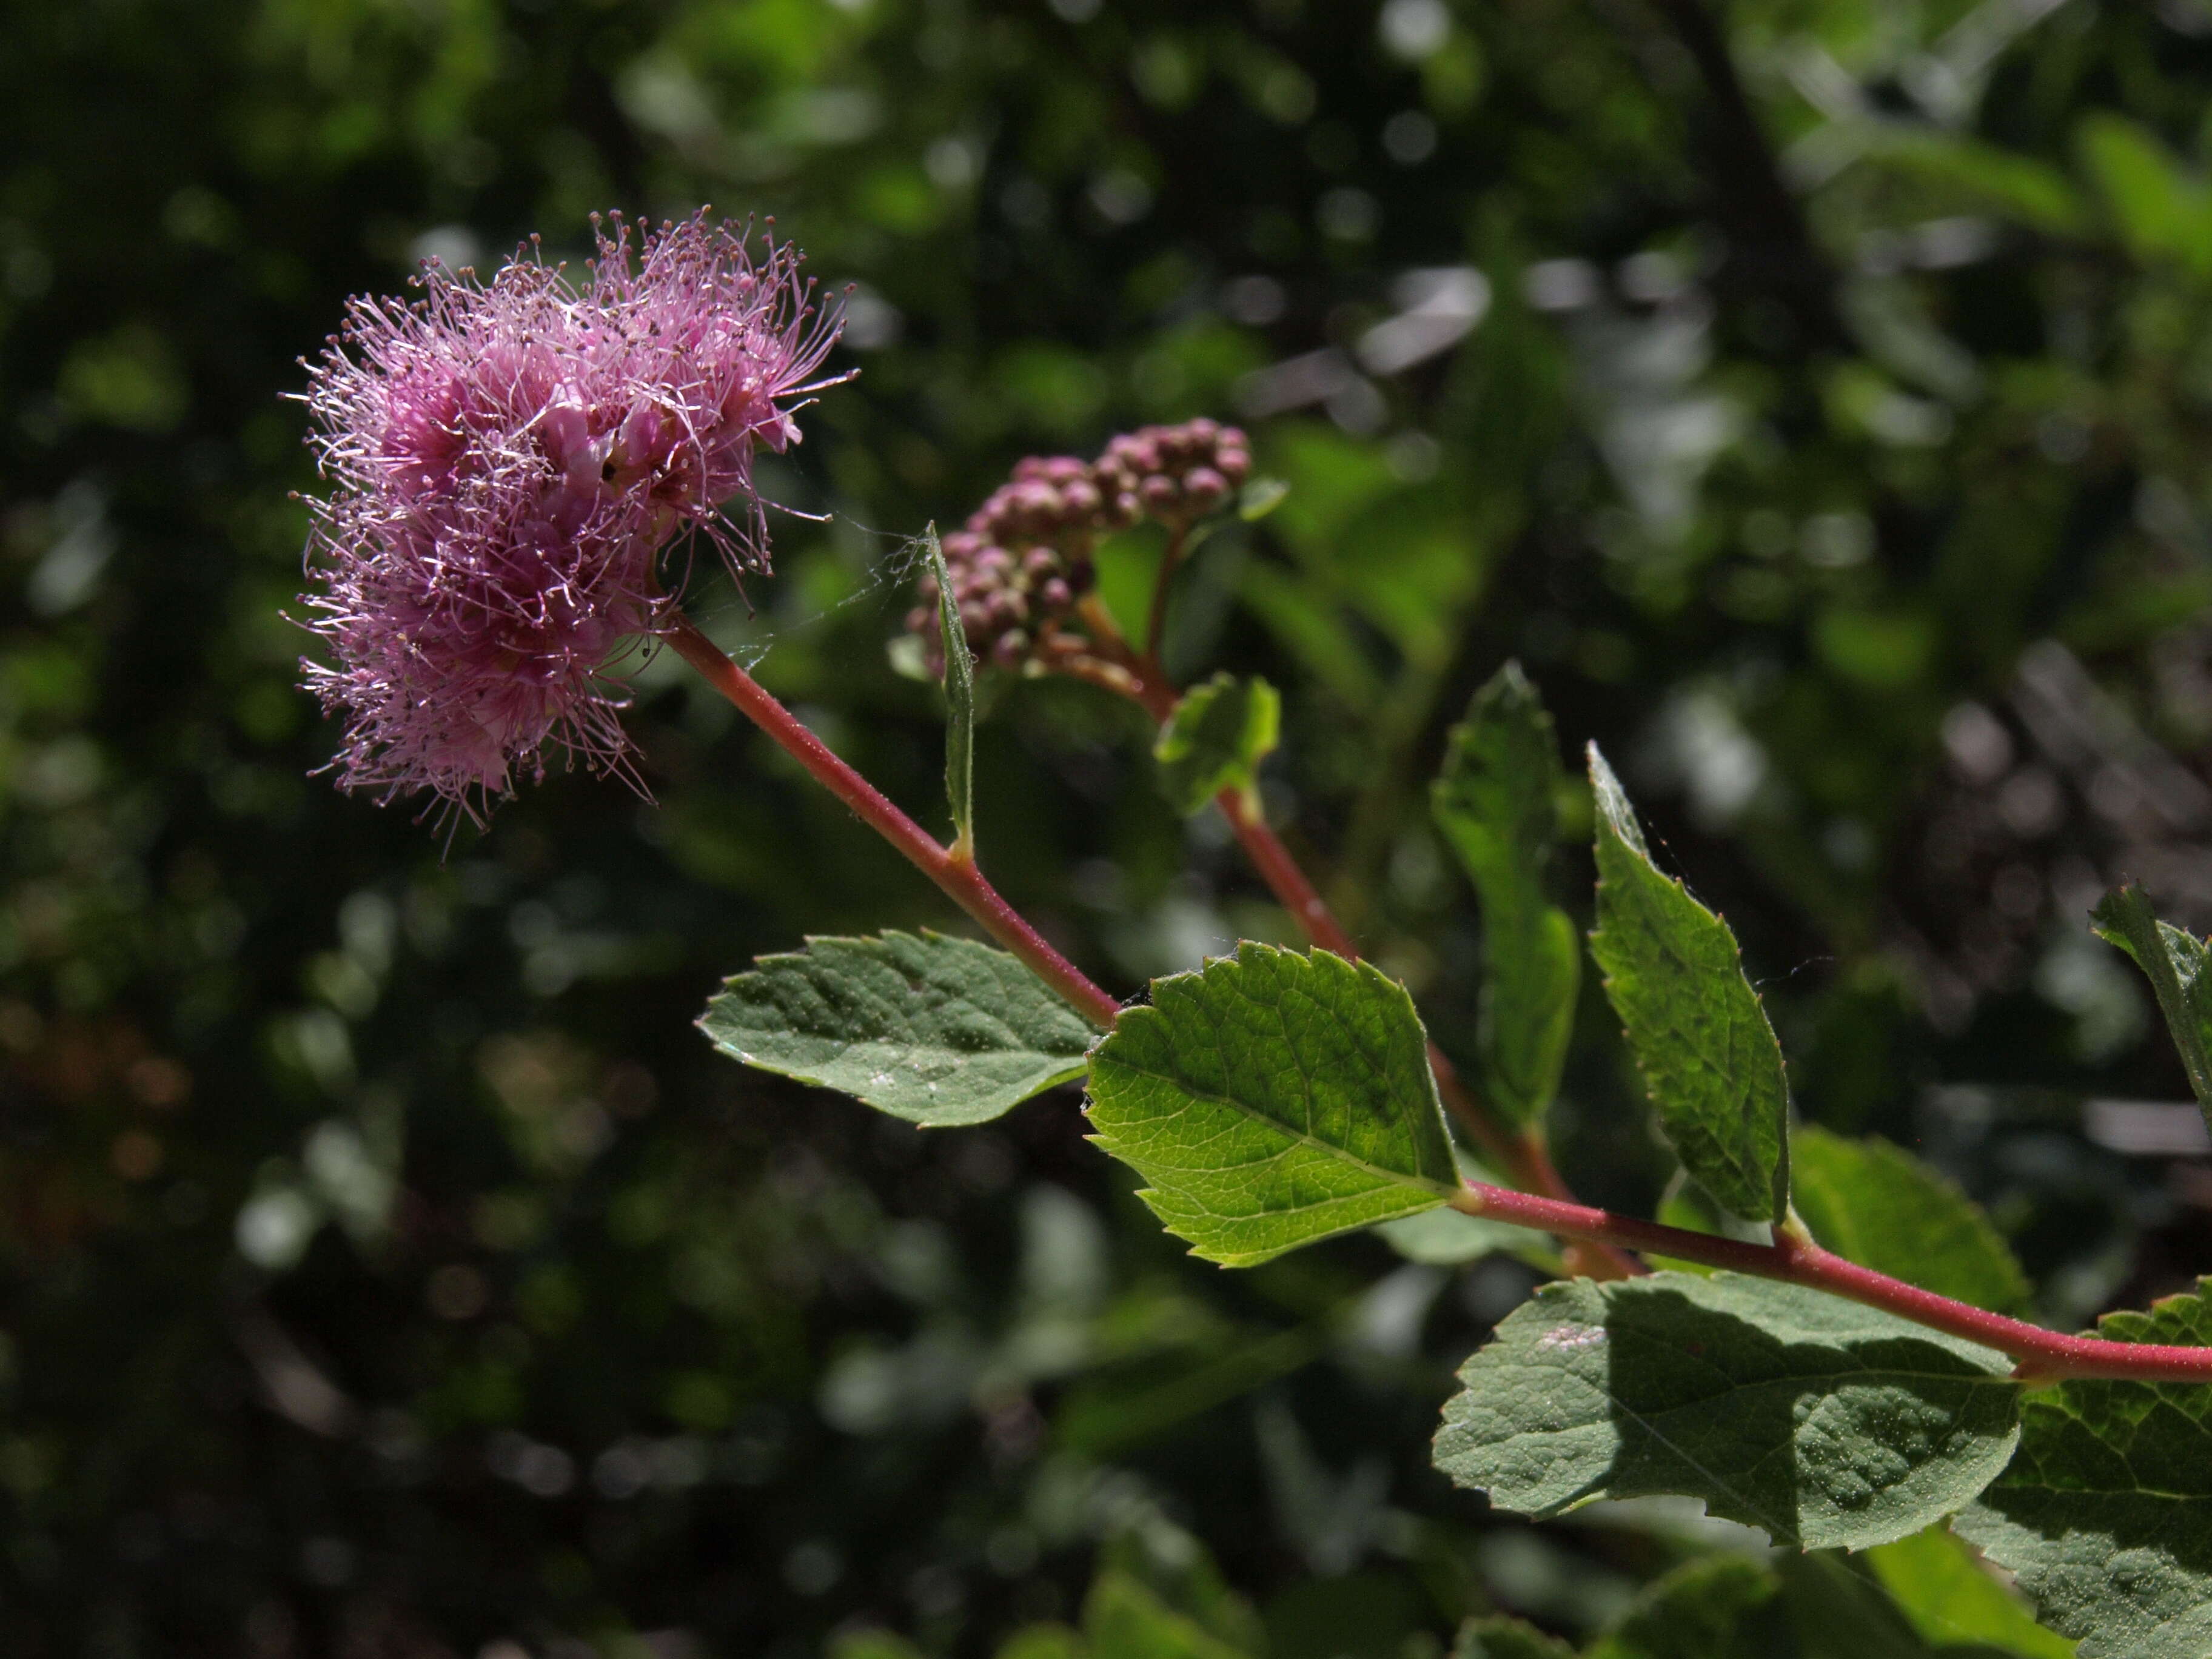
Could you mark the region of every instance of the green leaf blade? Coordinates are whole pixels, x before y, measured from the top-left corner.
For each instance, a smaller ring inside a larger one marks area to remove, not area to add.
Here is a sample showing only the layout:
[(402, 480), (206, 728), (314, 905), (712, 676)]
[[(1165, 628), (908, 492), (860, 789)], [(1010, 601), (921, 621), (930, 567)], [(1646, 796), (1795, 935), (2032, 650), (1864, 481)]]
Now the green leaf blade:
[(1495, 1506), (1545, 1519), (1598, 1498), (1668, 1493), (1699, 1498), (1712, 1514), (1762, 1528), (1782, 1545), (1862, 1547), (1910, 1534), (1963, 1505), (2002, 1471), (2018, 1438), (2017, 1395), (2004, 1355), (1805, 1288), (1736, 1275), (1662, 1273), (1624, 1282), (1570, 1281), (1541, 1286), (1461, 1369), (1463, 1390), (1448, 1404), (1434, 1449), (1437, 1466), (1458, 1484), (1486, 1492)]
[(1545, 876), (1557, 831), (1555, 795), (1561, 776), (1553, 722), (1516, 664), (1509, 663), (1473, 698), (1465, 723), (1453, 729), (1443, 771), (1431, 790), (1432, 817), (1474, 884), (1481, 903), (1486, 970), (1477, 1039), (1487, 1096), (1502, 1113), (1524, 1126), (1539, 1120), (1555, 1094), (1569, 1044), (1580, 973), (1580, 954), (1571, 920), (1546, 899)]
[(875, 938), (812, 938), (804, 951), (762, 957), (711, 1000), (698, 1024), (719, 1050), (744, 1064), (852, 1095), (878, 1110), (930, 1127), (988, 1121), (1047, 1088), (1082, 1077), (1095, 1032), (1009, 953), (969, 940), (935, 934), (888, 932)]
[(1198, 813), (1224, 789), (1255, 789), (1260, 763), (1277, 746), (1279, 732), (1279, 696), (1264, 678), (1238, 679), (1224, 672), (1186, 693), (1159, 732), (1153, 750), (1163, 793), (1186, 815)]
[[(2021, 1589), (2037, 1604), (2039, 1621), (2079, 1642), (2080, 1659), (2199, 1659), (2212, 1650), (2212, 1385), (2075, 1380), (2029, 1394), (2021, 1408), (2021, 1447), (2011, 1467), (1954, 1523), (1955, 1531), (2016, 1575)], [(2148, 1311), (2107, 1315), (2096, 1334), (2108, 1340), (2176, 1346), (2212, 1346), (2212, 1280), (2203, 1280), (2195, 1293), (2165, 1298)]]
[(939, 538), (933, 523), (924, 532), (923, 542), (937, 588), (941, 644), (945, 662), (943, 684), (947, 704), (946, 755), (945, 775), (948, 803), (954, 827), (956, 848), (973, 852), (973, 735), (975, 721), (974, 664)]
[(1727, 1208), (1748, 1220), (1780, 1220), (1788, 1206), (1787, 1085), (1778, 1042), (1744, 972), (1735, 939), (1725, 923), (1654, 865), (1626, 793), (1594, 744), (1588, 755), (1596, 808), (1597, 927), (1589, 942), (1665, 1133), (1690, 1174)]
[(1928, 1643), (1944, 1645), (1987, 1644), (2028, 1659), (2073, 1659), (2076, 1644), (2037, 1623), (2025, 1604), (1978, 1559), (1969, 1545), (1948, 1530), (1933, 1529), (1870, 1550), (1862, 1559), (1914, 1630)]
[(1953, 1183), (1902, 1149), (1879, 1139), (1850, 1140), (1808, 1126), (1792, 1136), (1791, 1162), (1794, 1202), (1818, 1241), (1846, 1259), (1943, 1296), (1999, 1312), (2019, 1315), (2029, 1304), (2032, 1289), (2019, 1263), (1984, 1212)]
[(2092, 915), (2098, 935), (2130, 956), (2148, 980), (2208, 1125), (2212, 1125), (2212, 974), (2206, 971), (2212, 957), (2204, 940), (2158, 920), (2145, 891), (2130, 884), (2109, 892)]
[(1233, 1266), (1250, 1265), (1324, 1237), (1430, 1209), (1457, 1188), (1458, 1181), (1419, 1019), (1403, 988), (1370, 967), (1317, 951), (1306, 954), (1249, 943), (1198, 971), (1155, 981), (1152, 1006), (1127, 1009), (1091, 1056), (1089, 1112), (1097, 1143), (1147, 1178), (1146, 1202), (1201, 1257)]

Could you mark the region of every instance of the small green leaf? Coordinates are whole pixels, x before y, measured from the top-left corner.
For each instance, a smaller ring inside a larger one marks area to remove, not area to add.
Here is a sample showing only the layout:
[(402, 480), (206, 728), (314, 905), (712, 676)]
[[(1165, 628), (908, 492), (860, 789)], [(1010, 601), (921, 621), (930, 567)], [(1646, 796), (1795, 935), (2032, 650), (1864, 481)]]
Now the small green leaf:
[(1153, 1183), (1139, 1195), (1202, 1257), (1233, 1266), (1252, 1265), (1309, 1242), (1433, 1207), (1459, 1186), (1420, 1021), (1404, 988), (1368, 964), (1249, 943), (1200, 970), (1154, 981), (1152, 1006), (1127, 1008), (1091, 1056), (1089, 1114), (1099, 1144)]
[(2172, 258), (2201, 274), (2212, 270), (2212, 192), (2154, 133), (2136, 122), (2107, 112), (2085, 116), (2077, 131), (2077, 147), (2084, 167), (2104, 197), (2112, 223), (2130, 252), (2145, 263)]
[(1949, 1181), (1896, 1146), (1876, 1139), (1852, 1141), (1808, 1126), (1792, 1136), (1793, 1197), (1801, 1215), (1820, 1243), (1853, 1261), (1947, 1297), (1997, 1311), (2017, 1314), (2026, 1308), (2032, 1291), (2023, 1271), (1984, 1213)]
[(1774, 1620), (1768, 1610), (1781, 1587), (1774, 1572), (1759, 1562), (1735, 1556), (1713, 1556), (1690, 1561), (1652, 1583), (1588, 1650), (1588, 1659), (1770, 1659), (1776, 1650)]
[(1162, 790), (1182, 813), (1197, 813), (1225, 788), (1254, 789), (1261, 761), (1277, 745), (1279, 723), (1279, 697), (1265, 679), (1240, 680), (1222, 672), (1186, 693), (1158, 733), (1153, 750)]
[(1434, 1446), (1436, 1465), (1458, 1484), (1486, 1492), (1496, 1507), (1547, 1519), (1598, 1498), (1671, 1493), (1701, 1498), (1712, 1514), (1765, 1528), (1778, 1544), (1861, 1547), (1907, 1535), (1960, 1507), (2002, 1471), (2018, 1437), (2016, 1395), (2005, 1356), (1815, 1291), (1726, 1273), (1706, 1277), (1668, 1272), (1619, 1282), (1572, 1280), (1540, 1286), (1466, 1363)]
[(1270, 477), (1255, 477), (1248, 481), (1240, 492), (1237, 508), (1239, 518), (1247, 522), (1255, 522), (1273, 512), (1290, 493), (1290, 484), (1282, 479)]
[(1460, 1627), (1451, 1659), (1575, 1659), (1574, 1650), (1569, 1644), (1520, 1620), (1504, 1615), (1470, 1619)]
[(1083, 1076), (1094, 1031), (1009, 953), (981, 944), (925, 932), (918, 936), (893, 931), (875, 938), (815, 938), (804, 951), (760, 957), (752, 970), (729, 979), (697, 1023), (718, 1049), (742, 1063), (845, 1092), (885, 1113), (929, 1127), (974, 1124), (992, 1119), (1043, 1090)]
[(1597, 927), (1591, 937), (1591, 952), (1606, 975), (1605, 989), (1622, 1022), (1664, 1133), (1689, 1172), (1725, 1207), (1749, 1220), (1780, 1219), (1788, 1206), (1787, 1086), (1778, 1042), (1743, 971), (1736, 941), (1726, 924), (1655, 866), (1626, 794), (1594, 743), (1588, 753), (1596, 816)]
[[(2010, 1468), (1954, 1523), (1955, 1530), (2016, 1577), (2043, 1623), (2079, 1641), (2080, 1659), (2201, 1659), (2212, 1650), (2212, 1385), (2106, 1381), (2075, 1381), (2030, 1392), (2021, 1406), (2021, 1446)], [(2212, 1280), (2203, 1280), (2195, 1293), (2165, 1298), (2147, 1312), (2112, 1313), (2100, 1321), (2097, 1334), (2113, 1340), (2176, 1346), (2212, 1346)]]
[(973, 854), (973, 734), (975, 720), (974, 665), (939, 539), (933, 523), (925, 529), (923, 540), (937, 587), (941, 641), (945, 662), (944, 688), (948, 708), (946, 737), (946, 788), (957, 849)]
[(2157, 920), (2147, 894), (2138, 886), (2128, 885), (2110, 891), (2092, 915), (2099, 935), (2131, 957), (2148, 979), (2208, 1124), (2212, 1124), (2212, 975), (2206, 971), (2212, 960), (2204, 940)]
[(1551, 718), (1516, 663), (1508, 663), (1473, 698), (1465, 723), (1453, 729), (1443, 769), (1431, 792), (1432, 817), (1467, 869), (1481, 900), (1486, 972), (1477, 1037), (1487, 1097), (1501, 1113), (1520, 1125), (1539, 1121), (1556, 1091), (1571, 1036), (1581, 960), (1572, 922), (1546, 897), (1545, 878), (1557, 831), (1556, 797), (1561, 773)]
[(1986, 1644), (2028, 1659), (2072, 1659), (2076, 1644), (2036, 1623), (2024, 1602), (1980, 1562), (1971, 1547), (1948, 1530), (1935, 1528), (1873, 1549), (1862, 1557), (1901, 1613), (1926, 1642), (1939, 1644)]

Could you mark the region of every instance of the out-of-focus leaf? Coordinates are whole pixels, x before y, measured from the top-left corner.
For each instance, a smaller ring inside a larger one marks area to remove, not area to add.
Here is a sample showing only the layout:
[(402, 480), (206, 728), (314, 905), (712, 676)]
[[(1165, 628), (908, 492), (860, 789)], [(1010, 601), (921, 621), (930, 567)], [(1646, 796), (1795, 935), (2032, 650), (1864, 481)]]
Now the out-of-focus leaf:
[(805, 951), (758, 958), (753, 969), (729, 979), (697, 1023), (719, 1050), (747, 1065), (846, 1092), (890, 1115), (930, 1127), (973, 1124), (994, 1118), (1043, 1090), (1082, 1077), (1094, 1031), (1011, 954), (981, 944), (929, 933), (888, 932), (878, 937), (810, 939)]
[(1792, 1199), (1819, 1243), (1856, 1262), (1948, 1297), (2002, 1312), (2019, 1313), (2032, 1293), (2023, 1270), (1980, 1208), (1942, 1176), (1891, 1143), (1873, 1139), (1853, 1141), (1808, 1126), (1792, 1136)]
[(1516, 663), (1509, 663), (1474, 696), (1465, 722), (1453, 729), (1443, 771), (1431, 789), (1432, 817), (1474, 880), (1481, 901), (1487, 975), (1483, 988), (1478, 1038), (1487, 1098), (1516, 1124), (1537, 1121), (1554, 1096), (1571, 1035), (1581, 957), (1571, 919), (1547, 901), (1544, 884), (1557, 828), (1555, 799), (1561, 773), (1551, 718)]
[[(2212, 1386), (2091, 1380), (2030, 1391), (2021, 1407), (2021, 1450), (2012, 1464), (1954, 1524), (1959, 1533), (2016, 1577), (2041, 1622), (2079, 1641), (2080, 1659), (2200, 1659), (2212, 1646)], [(2148, 1312), (2111, 1313), (2100, 1321), (2097, 1334), (2106, 1340), (2172, 1346), (2212, 1346), (2212, 1280), (2202, 1280), (2195, 1293), (2165, 1298)]]
[(1621, 1282), (1575, 1280), (1541, 1286), (1467, 1363), (1434, 1445), (1436, 1465), (1458, 1484), (1485, 1492), (1497, 1507), (1544, 1518), (1599, 1498), (1672, 1493), (1699, 1498), (1713, 1514), (1764, 1528), (1779, 1544), (1860, 1547), (1905, 1536), (1958, 1509), (2002, 1470), (2020, 1433), (2007, 1357), (1813, 1290), (1737, 1275), (1662, 1273)]
[(2090, 211), (2072, 183), (2062, 172), (2036, 160), (1966, 136), (1899, 126), (1882, 131), (1869, 155), (1937, 185), (1959, 191), (1972, 206), (2000, 214), (2027, 228), (2059, 236), (2083, 236), (2090, 227)]
[(2124, 117), (2101, 112), (2083, 118), (2075, 137), (2082, 164), (2097, 185), (2123, 241), (2139, 259), (2175, 259), (2199, 275), (2212, 274), (2212, 192), (2203, 179), (2185, 170), (2179, 161), (2146, 128)]
[(2157, 919), (2143, 889), (2130, 885), (2112, 890), (2093, 913), (2099, 935), (2131, 957), (2148, 977), (2208, 1124), (2212, 1124), (2212, 975), (2206, 971), (2212, 960), (2205, 941)]
[(1588, 1659), (1769, 1659), (1775, 1650), (1773, 1621), (1766, 1613), (1780, 1587), (1775, 1573), (1759, 1562), (1735, 1556), (1717, 1556), (1688, 1562), (1653, 1583), (1588, 1650)]
[(1900, 1611), (1925, 1641), (1939, 1644), (1986, 1644), (2029, 1659), (2071, 1659), (2076, 1644), (2036, 1623), (2027, 1605), (1982, 1564), (1968, 1544), (1940, 1527), (1872, 1549), (1862, 1558)]
[(1274, 512), (1289, 493), (1290, 485), (1283, 479), (1256, 476), (1247, 482), (1240, 492), (1237, 508), (1239, 517), (1248, 522), (1255, 522)]
[(1042, 1623), (1025, 1626), (1017, 1631), (999, 1646), (994, 1659), (1086, 1659), (1086, 1648), (1082, 1637), (1074, 1628), (1060, 1623)]
[(1197, 813), (1224, 789), (1255, 790), (1260, 763), (1275, 748), (1279, 734), (1279, 697), (1264, 678), (1241, 679), (1224, 672), (1187, 691), (1158, 734), (1153, 749), (1159, 783), (1171, 802), (1184, 814)]
[(1091, 1659), (1249, 1659), (1251, 1650), (1223, 1641), (1190, 1618), (1173, 1609), (1142, 1582), (1127, 1573), (1109, 1571), (1095, 1579), (1085, 1603), (1083, 1623)]
[(1471, 1619), (1461, 1626), (1451, 1659), (1574, 1659), (1574, 1650), (1567, 1644), (1518, 1619), (1503, 1616)]
[(1744, 975), (1735, 939), (1725, 922), (1692, 897), (1681, 883), (1656, 871), (1632, 807), (1610, 768), (1592, 744), (1589, 764), (1596, 811), (1597, 927), (1589, 943), (1668, 1139), (1692, 1176), (1729, 1210), (1750, 1220), (1778, 1219), (1788, 1205), (1787, 1087), (1779, 1046), (1760, 1003)]
[(1152, 1006), (1127, 1008), (1091, 1058), (1090, 1117), (1101, 1146), (1136, 1168), (1152, 1185), (1140, 1195), (1199, 1255), (1234, 1266), (1250, 1265), (1326, 1236), (1432, 1208), (1459, 1186), (1420, 1021), (1405, 989), (1369, 964), (1246, 942), (1234, 957), (1153, 982)]
[(1861, 1659), (1877, 1653), (1886, 1659), (1932, 1659), (1931, 1652), (1917, 1631), (1864, 1565), (1865, 1555), (1820, 1550), (1778, 1561), (1784, 1604), (1801, 1659)]
[(1546, 1243), (1544, 1234), (1468, 1214), (1445, 1206), (1379, 1224), (1374, 1231), (1402, 1256), (1414, 1262), (1438, 1266), (1457, 1266), (1497, 1252), (1517, 1252)]

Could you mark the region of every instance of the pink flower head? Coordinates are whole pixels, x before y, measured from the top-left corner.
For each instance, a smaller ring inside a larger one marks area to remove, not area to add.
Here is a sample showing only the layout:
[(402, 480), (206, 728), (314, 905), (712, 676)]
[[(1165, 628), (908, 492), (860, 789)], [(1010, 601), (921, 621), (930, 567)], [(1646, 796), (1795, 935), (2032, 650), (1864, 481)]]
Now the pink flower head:
[(580, 292), (527, 246), (488, 283), (426, 266), (415, 304), (360, 296), (309, 378), (310, 441), (331, 490), (313, 504), (311, 628), (328, 641), (336, 665), (305, 663), (307, 684), (349, 726), (337, 766), (342, 787), (394, 797), (427, 788), (479, 821), (524, 772), (542, 778), (549, 740), (602, 772), (629, 772), (611, 664), (632, 641), (663, 633), (675, 614), (657, 579), (659, 551), (687, 531), (704, 536), (736, 573), (768, 570), (765, 514), (751, 485), (757, 446), (780, 452), (801, 437), (793, 416), (842, 326), (837, 309), (817, 310), (794, 248), (765, 239), (759, 250), (703, 215), (643, 234), (634, 263), (629, 227), (617, 216), (597, 230), (598, 253)]

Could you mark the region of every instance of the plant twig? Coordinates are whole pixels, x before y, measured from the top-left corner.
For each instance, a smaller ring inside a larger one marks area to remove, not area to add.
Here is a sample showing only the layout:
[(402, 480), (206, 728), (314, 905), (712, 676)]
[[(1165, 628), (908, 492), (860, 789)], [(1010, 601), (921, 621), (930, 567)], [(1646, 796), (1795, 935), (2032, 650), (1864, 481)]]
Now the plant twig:
[[(1245, 791), (1231, 787), (1213, 799), (1255, 868), (1313, 945), (1349, 960), (1358, 961), (1362, 951)], [(1552, 1163), (1540, 1134), (1503, 1123), (1482, 1105), (1442, 1050), (1431, 1041), (1427, 1050), (1440, 1097), (1486, 1156), (1506, 1176), (1529, 1188), (1571, 1203), (1573, 1195)], [(1092, 596), (1082, 611), (1096, 653), (1121, 672), (1115, 680), (1089, 677), (1139, 703), (1158, 726), (1166, 724), (1178, 700), (1154, 653), (1136, 654), (1103, 606)], [(1638, 1274), (1645, 1270), (1634, 1258), (1601, 1242), (1577, 1253), (1571, 1266), (1591, 1277), (1611, 1279)]]
[(1188, 525), (1178, 524), (1170, 530), (1150, 603), (1146, 635), (1146, 660), (1157, 667), (1162, 655), (1172, 580), (1183, 556), (1188, 534)]
[(992, 937), (1022, 961), (1057, 994), (1102, 1029), (1110, 1029), (1121, 1009), (1119, 1001), (1082, 974), (1020, 916), (986, 879), (971, 858), (941, 845), (825, 745), (685, 617), (678, 616), (664, 637), (722, 696), (948, 895)]
[(1940, 1296), (1850, 1261), (1785, 1229), (1776, 1228), (1773, 1243), (1764, 1245), (1694, 1231), (1534, 1194), (1471, 1182), (1449, 1202), (1462, 1212), (1595, 1243), (1651, 1253), (1804, 1285), (1882, 1310), (1906, 1320), (2003, 1352), (2016, 1360), (2015, 1378), (2032, 1385), (2086, 1378), (2212, 1382), (2212, 1347), (2159, 1346), (2063, 1334)]

